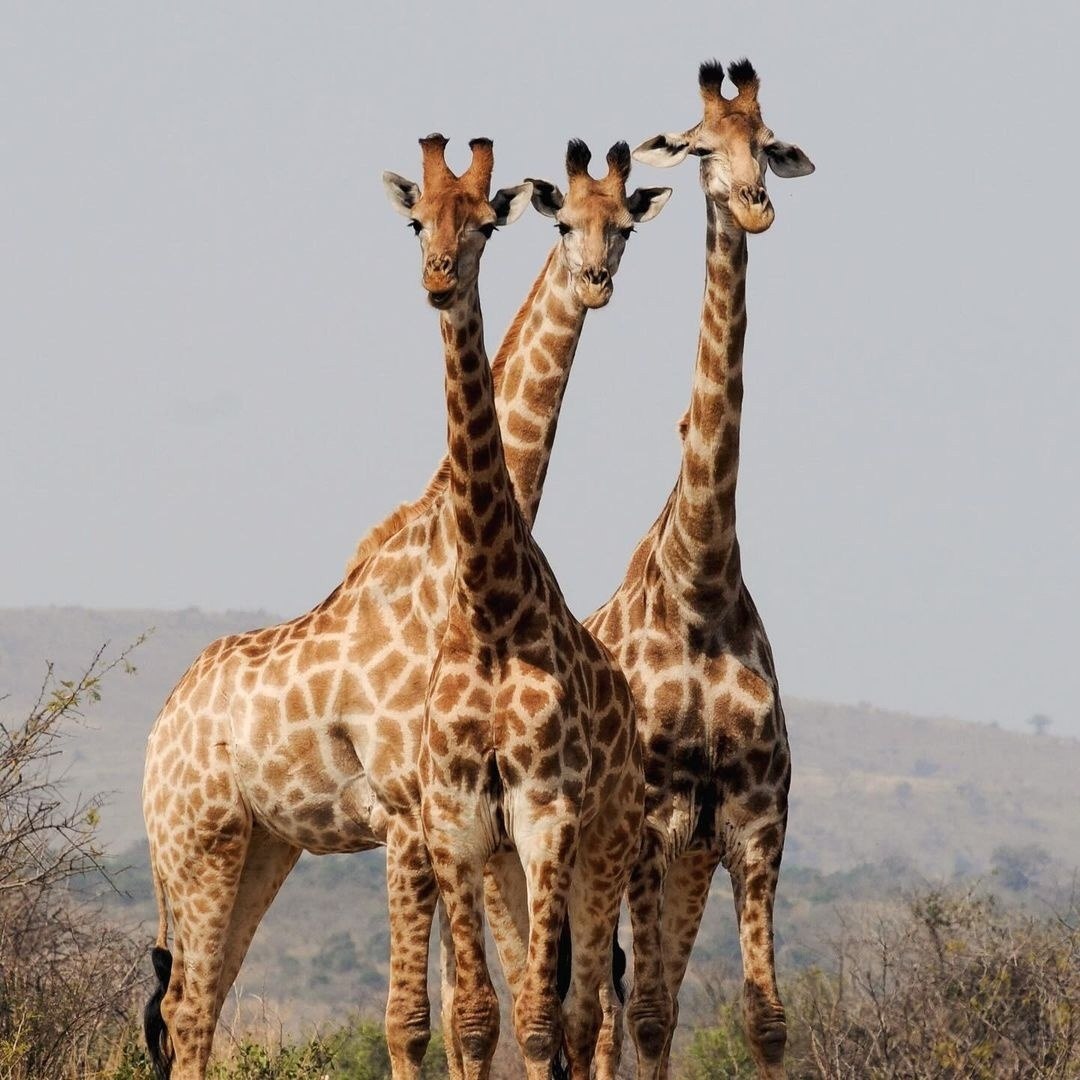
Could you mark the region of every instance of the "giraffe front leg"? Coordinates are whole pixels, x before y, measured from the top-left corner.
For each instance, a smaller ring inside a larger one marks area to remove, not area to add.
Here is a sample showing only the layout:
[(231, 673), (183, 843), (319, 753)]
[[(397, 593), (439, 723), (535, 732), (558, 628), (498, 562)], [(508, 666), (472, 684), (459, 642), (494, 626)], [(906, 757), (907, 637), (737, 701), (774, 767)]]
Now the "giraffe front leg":
[(661, 925), (661, 937), (666, 981), (673, 1005), (673, 1019), (661, 1066), (661, 1076), (668, 1076), (671, 1041), (678, 1023), (679, 1009), (679, 994), (708, 899), (712, 879), (719, 862), (719, 853), (714, 850), (702, 850), (685, 854), (670, 866), (664, 887), (664, 901)]
[(622, 804), (608, 805), (583, 829), (570, 893), (568, 918), (572, 947), (571, 986), (564, 1003), (565, 1042), (573, 1080), (589, 1080), (591, 1063), (595, 1062), (597, 1080), (616, 1080), (621, 1052), (622, 1012), (612, 969), (614, 935), (617, 930), (621, 902), (640, 843), (642, 810), (639, 785), (625, 784), (627, 799)]
[(527, 812), (517, 816), (517, 844), (527, 886), (529, 925), (527, 954), (520, 989), (513, 1010), (515, 1030), (529, 1080), (548, 1080), (554, 1059), (562, 1044), (562, 1010), (557, 988), (558, 949), (566, 916), (578, 835), (576, 815), (554, 814), (539, 821), (527, 822)]
[(485, 869), (485, 908), (492, 935), (512, 997), (515, 1002), (519, 996), (527, 962), (529, 934), (529, 908), (527, 884), (517, 851), (504, 849), (493, 854)]
[(783, 1080), (785, 1073), (783, 1061), (786, 1042), (786, 1023), (784, 1009), (777, 990), (773, 949), (773, 910), (784, 836), (783, 820), (763, 826), (750, 833), (737, 858), (729, 868), (738, 923), (744, 977), (743, 992), (743, 1009), (747, 1038), (760, 1076), (766, 1080)]
[(492, 849), (492, 836), (484, 798), (477, 792), (463, 792), (460, 788), (443, 782), (431, 764), (421, 756), (421, 773), (426, 783), (422, 799), (424, 833), (445, 910), (443, 930), (448, 926), (453, 958), (454, 984), (450, 1009), (444, 1008), (444, 1023), (449, 1023), (448, 1042), (452, 1044), (451, 1052), (460, 1061), (463, 1080), (486, 1080), (498, 1041), (500, 1022), (499, 1003), (489, 975), (485, 951), (483, 913), (484, 867)]
[(434, 876), (419, 824), (402, 816), (396, 816), (387, 829), (387, 879), (390, 927), (390, 979), (385, 1026), (393, 1080), (419, 1080), (422, 1064), (430, 1038), (430, 1010), (427, 985), (430, 934), (438, 893)]
[(451, 930), (445, 904), (440, 901), (438, 905), (440, 938), (441, 1017), (448, 1072), (450, 1080), (462, 1080), (463, 1073), (462, 1053), (453, 1019), (454, 999), (454, 990), (456, 982), (456, 967)]
[(639, 1080), (656, 1080), (661, 1077), (666, 1048), (670, 1042), (674, 1021), (674, 1007), (665, 975), (661, 930), (665, 882), (668, 865), (662, 839), (656, 831), (645, 827), (639, 860), (631, 872), (627, 895), (633, 934), (634, 980), (627, 1011), (628, 1024), (636, 1052)]

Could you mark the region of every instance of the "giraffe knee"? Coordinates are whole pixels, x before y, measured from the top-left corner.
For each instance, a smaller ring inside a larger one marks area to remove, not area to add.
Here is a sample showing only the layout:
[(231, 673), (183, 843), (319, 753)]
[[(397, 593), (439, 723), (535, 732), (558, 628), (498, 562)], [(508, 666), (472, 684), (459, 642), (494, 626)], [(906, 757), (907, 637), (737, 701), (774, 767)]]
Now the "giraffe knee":
[(633, 995), (627, 1012), (628, 1023), (632, 1037), (640, 1058), (647, 1060), (657, 1060), (663, 1053), (673, 1027), (675, 1012), (673, 1001), (670, 995), (661, 994), (648, 1000), (638, 999)]
[(454, 1027), (458, 1044), (464, 1057), (475, 1061), (488, 1061), (493, 1054), (499, 1038), (499, 1002), (491, 986), (482, 989), (478, 988), (466, 994), (459, 987), (454, 993)]
[(426, 1011), (422, 1014), (404, 1015), (399, 1012), (393, 1017), (387, 1015), (386, 1028), (387, 1045), (393, 1060), (405, 1060), (418, 1070), (423, 1061), (430, 1041), (431, 1032), (429, 1015)]
[(783, 1061), (787, 1034), (784, 1008), (776, 996), (753, 984), (747, 984), (744, 989), (744, 1014), (747, 1033), (754, 1055), (766, 1066), (778, 1066)]
[(566, 1039), (573, 1060), (585, 1062), (591, 1061), (595, 1053), (604, 1015), (597, 996), (575, 998), (572, 994), (565, 1004), (565, 1019)]
[(551, 1061), (562, 1045), (562, 1008), (556, 994), (538, 994), (525, 992), (520, 996), (514, 1008), (514, 1018), (519, 1044), (525, 1059), (533, 1061)]

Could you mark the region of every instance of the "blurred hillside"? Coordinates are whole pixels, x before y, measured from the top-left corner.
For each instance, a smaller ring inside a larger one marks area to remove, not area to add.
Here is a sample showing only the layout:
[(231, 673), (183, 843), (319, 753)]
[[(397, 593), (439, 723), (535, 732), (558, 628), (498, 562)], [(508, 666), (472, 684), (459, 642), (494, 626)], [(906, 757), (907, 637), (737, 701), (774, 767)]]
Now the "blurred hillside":
[[(1027, 890), (1064, 888), (1080, 863), (1080, 815), (1076, 811), (1076, 778), (1080, 773), (1080, 741), (1051, 736), (1007, 732), (989, 726), (907, 716), (868, 706), (836, 706), (787, 698), (786, 706), (794, 763), (790, 827), (777, 913), (779, 964), (787, 971), (818, 962), (840, 906), (854, 901), (869, 908), (901, 888), (981, 876), (1008, 898), (1022, 901)], [(151, 627), (154, 633), (134, 654), (135, 675), (114, 674), (103, 688), (103, 701), (72, 734), (72, 751), (62, 763), (71, 790), (112, 792), (101, 819), (101, 838), (128, 869), (119, 877), (127, 898), (102, 893), (103, 901), (130, 922), (154, 919), (142, 835), (139, 793), (146, 734), (169, 690), (201, 649), (216, 637), (274, 621), (268, 613), (45, 608), (0, 611), (0, 716), (18, 716), (34, 698), (50, 659), (62, 678), (82, 670), (103, 641), (118, 651)], [(286, 884), (254, 943), (240, 982), (244, 993), (267, 998), (287, 1024), (324, 1017), (342, 999), (377, 1014), (384, 1001), (387, 949), (382, 852), (354, 856), (304, 857)], [(697, 973), (732, 972), (739, 956), (726, 875), (719, 873), (693, 962)]]

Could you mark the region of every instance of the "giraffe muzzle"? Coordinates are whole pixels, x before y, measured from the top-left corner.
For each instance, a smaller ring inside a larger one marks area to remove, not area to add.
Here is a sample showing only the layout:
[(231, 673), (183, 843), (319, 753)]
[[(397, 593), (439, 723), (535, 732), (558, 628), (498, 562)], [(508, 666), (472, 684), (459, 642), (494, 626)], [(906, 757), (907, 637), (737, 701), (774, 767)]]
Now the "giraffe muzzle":
[(452, 270), (433, 270), (426, 267), (422, 283), (428, 294), (429, 301), (433, 307), (440, 309), (445, 308), (452, 300), (458, 284), (457, 274)]
[(429, 300), (435, 308), (444, 308), (449, 304), (453, 297), (458, 282), (456, 261), (449, 253), (430, 254), (424, 263), (422, 283), (429, 296)]
[(613, 283), (610, 275), (606, 268), (600, 267), (590, 267), (582, 270), (577, 285), (577, 289), (580, 300), (588, 308), (594, 309), (602, 307), (608, 303), (613, 293)]
[(763, 184), (745, 184), (734, 188), (729, 198), (729, 207), (738, 224), (748, 233), (759, 233), (768, 229), (776, 216), (767, 191)]

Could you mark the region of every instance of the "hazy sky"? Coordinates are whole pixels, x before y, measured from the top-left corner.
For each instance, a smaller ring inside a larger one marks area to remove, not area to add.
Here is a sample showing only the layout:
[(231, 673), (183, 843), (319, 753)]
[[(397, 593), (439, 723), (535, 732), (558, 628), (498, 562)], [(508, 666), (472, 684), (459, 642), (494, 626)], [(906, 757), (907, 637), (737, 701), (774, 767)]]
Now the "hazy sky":
[[(1053, 715), (1057, 730), (1080, 734), (1077, 287), (1076, 8), (1071, 4), (900, 3), (436, 4), (9, 4), (0, 29), (0, 567), (0, 605), (189, 606), (305, 611), (335, 585), (356, 538), (395, 504), (419, 493), (443, 450), (445, 430), (437, 315), (422, 301), (417, 242), (382, 196), (381, 170), (419, 174), (418, 136), (439, 129), (451, 137), (450, 163), (464, 164), (468, 137), (494, 137), (498, 186), (535, 174), (560, 182), (566, 138), (583, 136), (600, 159), (609, 144), (687, 127), (698, 118), (697, 63), (748, 55), (762, 74), (765, 120), (818, 164), (811, 178), (769, 181), (778, 216), (770, 233), (751, 239), (740, 528), (747, 577), (767, 624), (787, 693), (1017, 724), (1036, 710)], [(572, 603), (583, 616), (614, 590), (633, 545), (661, 507), (678, 469), (675, 424), (688, 400), (702, 290), (704, 211), (694, 163), (663, 172), (636, 165), (632, 182), (676, 188), (668, 208), (630, 240), (611, 306), (587, 318), (537, 530)], [(491, 353), (555, 237), (549, 220), (531, 212), (490, 242), (481, 277)]]

